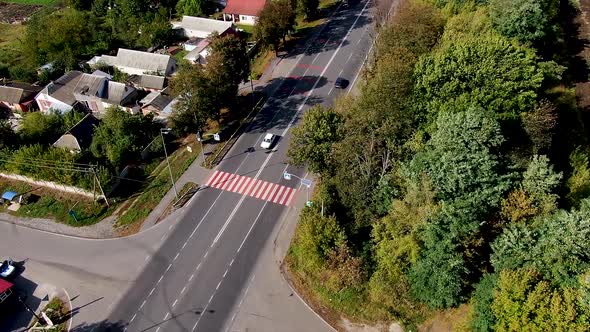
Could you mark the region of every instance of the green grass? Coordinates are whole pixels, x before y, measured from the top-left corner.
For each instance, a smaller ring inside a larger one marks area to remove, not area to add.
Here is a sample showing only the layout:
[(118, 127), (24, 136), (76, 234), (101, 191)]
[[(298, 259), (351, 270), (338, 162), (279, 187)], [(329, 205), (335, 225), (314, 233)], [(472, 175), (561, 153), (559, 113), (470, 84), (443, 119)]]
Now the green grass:
[(180, 51), (173, 56), (176, 60), (178, 62), (182, 62), (184, 60), (184, 56), (185, 56), (190, 52), (184, 49)]
[[(90, 199), (49, 190), (37, 187), (31, 193), (40, 196), (38, 201), (22, 205), (17, 212), (7, 211), (7, 206), (0, 206), (0, 211), (9, 213), (18, 217), (37, 218), (50, 218), (65, 224), (76, 227), (91, 225), (96, 223), (108, 216), (114, 211), (113, 205), (109, 208), (100, 203), (94, 202)], [(4, 179), (0, 179), (0, 190), (3, 192), (9, 190), (23, 193), (30, 191), (34, 188), (24, 182), (8, 181)], [(78, 220), (77, 223), (68, 213), (73, 206)]]
[(57, 4), (59, 0), (3, 0), (3, 2), (14, 3), (28, 5), (42, 5), (44, 6)]
[[(118, 218), (118, 224), (122, 226), (134, 224), (145, 219), (149, 214), (159, 203), (166, 194), (172, 187), (166, 162), (164, 159), (155, 170), (151, 173), (150, 182), (140, 195), (131, 199), (130, 205), (122, 215)], [(180, 147), (179, 149), (169, 156), (170, 165), (175, 181), (184, 173), (200, 153), (200, 144), (191, 143), (192, 153), (187, 151), (185, 146)], [(196, 140), (192, 139), (189, 141), (193, 142)]]
[(249, 40), (253, 40), (253, 36), (254, 26), (250, 25), (238, 24), (236, 24), (237, 28), (243, 30), (243, 33), (248, 37), (245, 39)]
[(23, 38), (26, 28), (24, 25), (18, 24), (8, 24), (0, 23), (0, 47), (14, 47), (17, 42), (18, 44), (18, 38)]

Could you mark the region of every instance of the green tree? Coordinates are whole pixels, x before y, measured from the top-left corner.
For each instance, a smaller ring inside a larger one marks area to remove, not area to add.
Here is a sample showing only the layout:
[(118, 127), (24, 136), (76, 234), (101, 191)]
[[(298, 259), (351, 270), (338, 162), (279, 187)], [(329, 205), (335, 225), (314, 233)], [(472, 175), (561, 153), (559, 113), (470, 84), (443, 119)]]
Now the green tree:
[(447, 240), (440, 239), (433, 246), (424, 250), (417, 260), (412, 266), (409, 272), (408, 276), (411, 286), (411, 292), (414, 298), (428, 305), (429, 307), (437, 309), (450, 307), (459, 304), (463, 298), (463, 284), (464, 276), (467, 272), (463, 258), (457, 250), (456, 246)]
[(288, 155), (292, 162), (298, 165), (307, 164), (310, 171), (321, 174), (328, 174), (332, 172), (334, 167), (331, 160), (331, 154), (333, 143), (339, 141), (342, 137), (341, 129), (343, 122), (342, 116), (331, 109), (325, 109), (320, 106), (315, 106), (308, 110), (304, 115), (303, 119), (299, 125), (292, 130), (292, 139), (289, 146)]
[(2, 120), (0, 120), (0, 150), (2, 150), (8, 147), (10, 147), (15, 146), (18, 142), (18, 137), (12, 128), (9, 122)]
[(418, 260), (422, 245), (420, 238), (420, 229), (436, 214), (438, 207), (434, 199), (436, 195), (425, 178), (419, 183), (407, 182), (403, 199), (394, 200), (391, 206), (390, 213), (379, 222), (373, 224), (372, 237), (375, 244), (374, 249), (374, 257), (376, 264), (375, 272), (372, 274), (369, 285), (369, 293), (372, 301), (386, 305), (390, 311), (411, 313), (410, 292), (406, 272), (410, 266)]
[(559, 1), (555, 0), (490, 0), (489, 5), (489, 9), (491, 19), (495, 28), (503, 35), (510, 38), (515, 38), (522, 43), (537, 46), (545, 40), (554, 36), (556, 27), (555, 20), (558, 13)]
[(544, 275), (546, 279), (563, 286), (571, 286), (576, 285), (578, 276), (590, 268), (590, 236), (590, 209), (587, 203), (582, 204), (580, 209), (569, 212), (559, 210), (548, 216), (538, 218), (531, 225), (515, 224), (505, 229), (503, 233), (492, 245), (493, 253), (491, 261), (496, 271), (507, 269), (515, 269), (523, 267), (532, 267)]
[(297, 0), (297, 11), (307, 20), (314, 18), (318, 11), (319, 5), (319, 0)]
[(260, 13), (254, 29), (254, 34), (255, 38), (260, 40), (265, 46), (271, 47), (277, 53), (281, 39), (285, 40), (286, 35), (294, 29), (296, 14), (288, 0), (277, 0), (275, 1), (268, 1)]
[(223, 102), (215, 92), (215, 88), (212, 84), (201, 65), (184, 64), (180, 66), (179, 70), (170, 83), (173, 94), (178, 97), (178, 101), (172, 114), (171, 119), (173, 129), (179, 134), (195, 133), (204, 130), (208, 119), (217, 119), (219, 115), (219, 111)]
[(247, 47), (244, 39), (231, 35), (220, 36), (218, 35), (214, 35), (210, 45), (211, 51), (207, 61), (215, 61), (216, 58), (219, 58), (219, 62), (223, 63), (227, 72), (228, 72), (229, 80), (236, 85), (248, 79), (249, 71), (249, 59), (247, 55)]
[(95, 129), (92, 143), (90, 148), (93, 155), (97, 158), (108, 160), (111, 164), (119, 169), (127, 162), (138, 159), (140, 153), (156, 136), (157, 132), (157, 128), (150, 117), (145, 117), (141, 115), (134, 115), (117, 108), (109, 108), (100, 125)]
[(587, 152), (582, 149), (583, 148), (577, 147), (570, 155), (569, 159), (571, 171), (566, 183), (568, 191), (567, 198), (570, 204), (570, 205), (577, 206), (581, 200), (590, 196), (590, 159)]
[(534, 107), (544, 79), (549, 76), (549, 72), (537, 62), (537, 57), (532, 50), (519, 46), (503, 37), (491, 35), (484, 38), (473, 36), (447, 43), (432, 54), (424, 57), (417, 63), (415, 73), (417, 94), (423, 106), (432, 114), (436, 114), (440, 109), (453, 110), (462, 110), (466, 107), (479, 106), (496, 113), (501, 118), (514, 118), (522, 112), (527, 112)]
[(62, 66), (66, 69), (71, 69), (77, 66), (77, 59), (81, 56), (86, 55), (90, 55), (90, 45), (93, 45), (95, 31), (91, 31), (88, 23), (90, 19), (86, 12), (81, 12), (71, 8), (64, 9), (52, 12), (43, 10), (33, 15), (27, 24), (27, 28), (24, 40), (25, 51), (32, 56), (37, 64), (42, 64), (46, 62), (55, 61), (57, 65)]
[(554, 192), (560, 184), (562, 177), (562, 173), (558, 173), (554, 172), (553, 167), (547, 157), (543, 155), (539, 156), (535, 155), (529, 164), (523, 175), (522, 186), (535, 200), (537, 204), (546, 213), (556, 208), (558, 196)]
[(165, 8), (162, 8), (154, 14), (148, 14), (145, 22), (141, 23), (140, 29), (141, 33), (138, 38), (136, 44), (147, 48), (151, 47), (164, 45), (169, 41), (173, 34), (172, 27), (169, 21)]
[(417, 1), (405, 1), (400, 3), (399, 8), (391, 18), (391, 22), (383, 27), (377, 41), (377, 53), (379, 58), (383, 57), (397, 50), (403, 49), (412, 53), (415, 57), (428, 52), (432, 49), (442, 34), (444, 25), (444, 20), (439, 10), (431, 4), (427, 2)]
[(496, 320), (494, 327), (496, 331), (581, 331), (587, 330), (588, 318), (588, 308), (581, 306), (579, 301), (580, 293), (577, 289), (569, 288), (555, 289), (533, 269), (521, 269), (514, 271), (502, 271), (499, 277), (498, 284), (491, 307)]
[(205, 12), (205, 8), (206, 4), (204, 0), (179, 0), (176, 5), (176, 10), (177, 14), (181, 15), (192, 16), (204, 16)]
[(491, 115), (480, 109), (471, 109), (466, 111), (457, 113), (441, 112), (438, 116), (436, 123), (436, 130), (433, 134), (424, 151), (416, 154), (410, 165), (412, 176), (416, 179), (425, 174), (431, 179), (438, 199), (451, 203), (455, 202), (463, 207), (469, 207), (472, 212), (486, 213), (489, 209), (498, 206), (502, 194), (508, 187), (509, 180), (500, 171), (500, 161), (497, 156), (498, 150), (503, 141), (499, 125)]
[(491, 307), (494, 299), (494, 291), (496, 287), (498, 279), (498, 274), (486, 274), (480, 281), (475, 288), (471, 298), (472, 308), (470, 314), (470, 326), (474, 332), (490, 332), (494, 331), (495, 317)]
[(550, 149), (555, 129), (557, 125), (557, 115), (555, 106), (548, 101), (543, 100), (531, 111), (526, 113), (522, 113), (521, 116), (523, 127), (531, 140), (532, 144), (533, 153), (537, 154), (541, 151), (546, 151)]
[(30, 144), (33, 143), (39, 143), (47, 145), (52, 144), (65, 132), (64, 117), (60, 113), (52, 112), (48, 114), (44, 114), (40, 112), (30, 112), (25, 115), (18, 132), (22, 140)]

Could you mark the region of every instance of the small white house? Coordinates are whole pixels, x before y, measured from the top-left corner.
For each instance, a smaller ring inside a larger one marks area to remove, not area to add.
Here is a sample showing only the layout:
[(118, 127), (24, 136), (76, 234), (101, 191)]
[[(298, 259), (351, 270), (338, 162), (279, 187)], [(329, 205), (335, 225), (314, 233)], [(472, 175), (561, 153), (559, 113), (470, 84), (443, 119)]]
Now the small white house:
[(92, 67), (100, 63), (115, 67), (121, 71), (130, 75), (156, 74), (163, 76), (170, 76), (176, 69), (176, 60), (169, 55), (159, 54), (121, 48), (117, 51), (117, 56), (112, 56), (106, 55), (93, 57), (90, 61), (86, 62)]
[(248, 25), (254, 25), (260, 13), (266, 4), (267, 0), (227, 0), (227, 4), (224, 10), (224, 20), (233, 21), (231, 22), (238, 23)]
[(223, 35), (233, 28), (233, 23), (231, 22), (217, 20), (198, 17), (184, 16), (183, 17), (181, 22), (172, 22), (173, 28), (176, 29), (181, 30), (183, 35), (188, 38), (206, 38), (214, 33), (218, 33), (219, 35)]

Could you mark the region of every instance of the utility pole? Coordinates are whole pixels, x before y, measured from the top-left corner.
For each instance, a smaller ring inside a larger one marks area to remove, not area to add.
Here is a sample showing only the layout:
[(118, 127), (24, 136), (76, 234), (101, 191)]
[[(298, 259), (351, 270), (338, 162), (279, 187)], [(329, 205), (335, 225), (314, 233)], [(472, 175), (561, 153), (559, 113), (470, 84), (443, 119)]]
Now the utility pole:
[(105, 194), (99, 179), (96, 173), (96, 171), (94, 167), (91, 167), (91, 170), (93, 174), (94, 179), (98, 184), (99, 188), (107, 206), (108, 207), (110, 207), (108, 201), (108, 200)]
[(168, 134), (171, 129), (169, 128), (161, 128), (160, 130), (160, 134), (162, 141), (165, 154), (165, 156), (170, 177), (174, 191), (176, 199), (178, 200), (179, 198), (176, 186), (171, 169), (171, 167), (169, 161), (166, 147), (164, 139), (164, 133)]

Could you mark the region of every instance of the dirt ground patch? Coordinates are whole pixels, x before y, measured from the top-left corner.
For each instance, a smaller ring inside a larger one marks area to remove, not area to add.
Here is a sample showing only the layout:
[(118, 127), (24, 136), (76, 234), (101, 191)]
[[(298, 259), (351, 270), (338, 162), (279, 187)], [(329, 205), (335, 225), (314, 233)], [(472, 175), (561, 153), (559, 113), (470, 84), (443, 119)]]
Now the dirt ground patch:
[(43, 6), (37, 5), (29, 5), (13, 3), (9, 3), (0, 1), (0, 23), (7, 23), (11, 24), (20, 23), (25, 21), (35, 12), (39, 10)]

